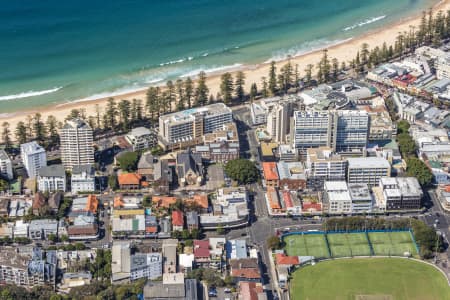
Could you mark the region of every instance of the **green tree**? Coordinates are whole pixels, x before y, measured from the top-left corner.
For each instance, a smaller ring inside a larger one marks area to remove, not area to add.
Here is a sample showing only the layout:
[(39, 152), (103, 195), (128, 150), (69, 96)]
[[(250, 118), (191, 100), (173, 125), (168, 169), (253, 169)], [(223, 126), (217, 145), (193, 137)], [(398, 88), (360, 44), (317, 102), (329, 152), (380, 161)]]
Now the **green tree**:
[(58, 132), (57, 123), (57, 122), (56, 118), (52, 115), (47, 116), (46, 125), (48, 133), (48, 142), (49, 146), (54, 146), (59, 144), (59, 140), (60, 140)]
[(105, 124), (105, 128), (114, 129), (115, 129), (116, 125), (116, 120), (117, 110), (116, 103), (114, 99), (115, 98), (109, 98), (107, 101), (105, 115), (105, 119), (107, 123)]
[(197, 83), (197, 87), (195, 91), (195, 98), (196, 106), (202, 106), (206, 104), (208, 100), (209, 90), (209, 89), (206, 84), (206, 73), (203, 71), (199, 73), (199, 77)]
[(122, 130), (125, 131), (127, 131), (130, 127), (131, 106), (131, 105), (130, 101), (126, 100), (121, 100), (118, 105), (119, 119), (122, 126)]
[(34, 116), (33, 121), (33, 130), (35, 138), (39, 141), (42, 142), (46, 140), (46, 128), (44, 123), (42, 120), (41, 114), (40, 113), (36, 113)]
[(432, 172), (431, 171), (427, 165), (421, 160), (417, 158), (409, 158), (407, 161), (407, 167), (406, 171), (407, 175), (413, 177), (417, 178), (419, 182), (422, 186), (426, 186), (430, 184), (432, 182), (433, 176)]
[(22, 144), (27, 142), (27, 128), (24, 122), (23, 121), (19, 121), (17, 124), (15, 132), (16, 139), (18, 140), (19, 144)]
[(245, 93), (244, 89), (245, 83), (245, 74), (241, 71), (240, 71), (236, 74), (235, 85), (235, 94), (238, 100), (242, 102), (244, 99)]
[(191, 109), (192, 105), (194, 94), (194, 89), (192, 79), (189, 77), (188, 76), (184, 83), (184, 98), (186, 102), (187, 107)]
[(139, 156), (137, 152), (125, 152), (117, 158), (117, 160), (122, 170), (125, 170), (129, 172), (135, 171), (137, 167), (137, 163), (139, 158)]
[(252, 83), (250, 90), (250, 98), (251, 100), (255, 100), (256, 97), (258, 93), (257, 87), (256, 83)]
[(231, 74), (227, 72), (221, 76), (221, 79), (220, 90), (223, 97), (223, 100), (225, 104), (229, 104), (232, 100), (233, 84), (233, 79)]
[(263, 98), (269, 97), (268, 96), (269, 92), (268, 89), (268, 85), (266, 77), (262, 77), (261, 80), (262, 88), (261, 93)]
[(281, 248), (282, 244), (278, 236), (272, 236), (267, 239), (267, 246), (272, 250), (276, 250)]
[(225, 230), (222, 225), (219, 225), (216, 230), (217, 234), (222, 235), (225, 233)]
[(397, 133), (400, 134), (409, 134), (409, 130), (410, 126), (409, 122), (405, 120), (402, 120), (397, 123)]
[(48, 240), (52, 242), (56, 242), (57, 240), (57, 236), (55, 235), (56, 234), (50, 233), (47, 237)]
[(166, 111), (169, 112), (173, 111), (172, 110), (173, 105), (176, 101), (176, 90), (175, 86), (171, 80), (170, 80), (166, 82), (167, 94), (167, 99), (166, 104), (167, 102), (167, 107)]
[(112, 190), (116, 190), (118, 187), (118, 183), (116, 174), (111, 174), (108, 178), (108, 185)]
[(160, 111), (160, 91), (159, 87), (150, 87), (147, 92), (146, 95), (146, 107), (152, 121), (156, 121), (159, 117)]
[(10, 124), (6, 121), (2, 123), (2, 141), (4, 145), (6, 150), (8, 150), (10, 149), (12, 145), (11, 138), (11, 133), (10, 128), (9, 130)]
[(405, 159), (411, 156), (415, 156), (416, 149), (416, 145), (415, 142), (408, 133), (402, 133), (398, 135), (397, 134), (397, 139), (399, 147), (399, 149), (401, 153), (403, 158)]
[(180, 111), (185, 109), (185, 94), (183, 82), (181, 79), (178, 79), (175, 84), (175, 87), (178, 99), (177, 105), (177, 109)]
[(312, 64), (308, 64), (305, 69), (304, 72), (305, 70), (305, 84), (309, 86), (311, 85), (312, 81), (312, 71), (314, 66)]
[(270, 67), (269, 72), (269, 76), (268, 89), (271, 95), (275, 95), (277, 90), (277, 81), (276, 70), (276, 66), (275, 61), (272, 61)]
[(258, 171), (254, 163), (248, 160), (244, 159), (236, 159), (234, 160), (230, 160), (225, 166), (225, 171), (228, 175), (232, 179), (236, 181), (240, 184), (247, 184), (255, 182), (258, 178)]

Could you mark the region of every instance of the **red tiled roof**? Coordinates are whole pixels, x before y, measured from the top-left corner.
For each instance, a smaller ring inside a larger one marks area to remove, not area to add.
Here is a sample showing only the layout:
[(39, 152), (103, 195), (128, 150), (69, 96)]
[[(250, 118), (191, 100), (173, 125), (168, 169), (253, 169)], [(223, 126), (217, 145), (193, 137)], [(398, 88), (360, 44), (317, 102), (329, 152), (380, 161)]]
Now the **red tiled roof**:
[(157, 227), (155, 226), (149, 226), (145, 228), (145, 231), (148, 233), (156, 233), (157, 231)]
[(321, 203), (316, 203), (308, 202), (304, 202), (302, 206), (302, 210), (311, 210), (320, 211), (322, 210), (322, 206)]
[(251, 279), (257, 279), (261, 278), (261, 276), (259, 270), (255, 268), (250, 268), (252, 269), (232, 269), (231, 272), (231, 276), (233, 277), (237, 277)]
[(275, 162), (263, 162), (262, 164), (264, 176), (265, 180), (278, 180), (279, 178), (277, 168), (277, 166)]
[(209, 257), (210, 255), (209, 245), (209, 241), (201, 240), (194, 240), (194, 257), (201, 257), (201, 258), (205, 257)]
[(207, 194), (195, 194), (193, 197), (185, 200), (186, 203), (194, 203), (199, 206), (203, 208), (203, 209), (207, 209), (208, 207), (208, 198)]
[(172, 224), (175, 226), (183, 226), (184, 224), (183, 213), (181, 211), (175, 210), (173, 211), (172, 212)]
[(163, 196), (153, 196), (151, 201), (159, 207), (162, 206), (160, 207), (170, 208), (168, 207), (172, 204), (175, 204), (177, 199), (175, 198), (177, 197)]
[(142, 178), (141, 175), (140, 175), (136, 173), (127, 173), (123, 174), (120, 174), (118, 177), (118, 181), (119, 185), (139, 185)]
[(293, 202), (291, 197), (291, 193), (288, 191), (282, 191), (282, 195), (285, 205), (286, 208), (292, 208), (293, 206)]
[(91, 195), (88, 195), (86, 207), (86, 211), (89, 211), (95, 214), (97, 212), (98, 204), (98, 200), (95, 195), (89, 194)]
[(273, 188), (267, 188), (267, 195), (270, 205), (271, 209), (281, 209), (281, 207), (279, 202), (278, 195), (277, 191)]
[(276, 261), (277, 265), (299, 265), (300, 262), (298, 256), (287, 256), (283, 253), (277, 253), (276, 256)]
[(240, 298), (238, 299), (253, 300), (258, 300), (258, 295), (259, 293), (263, 293), (263, 289), (261, 284), (260, 283), (250, 282), (241, 281), (239, 282)]
[(34, 196), (32, 204), (32, 208), (34, 209), (38, 209), (45, 205), (46, 200), (42, 193), (38, 192), (34, 195)]

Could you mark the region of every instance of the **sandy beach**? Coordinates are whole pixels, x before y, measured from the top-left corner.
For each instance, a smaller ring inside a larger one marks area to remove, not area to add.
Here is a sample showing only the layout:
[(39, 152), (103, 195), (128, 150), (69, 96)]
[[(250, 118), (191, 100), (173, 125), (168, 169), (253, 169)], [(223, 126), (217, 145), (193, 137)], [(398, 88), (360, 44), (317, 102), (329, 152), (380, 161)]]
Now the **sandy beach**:
[[(340, 44), (328, 48), (329, 57), (333, 58), (337, 58), (340, 62), (345, 61), (346, 63), (355, 57), (356, 53), (360, 48), (363, 43), (367, 43), (371, 49), (376, 46), (380, 46), (385, 42), (389, 45), (394, 44), (395, 39), (399, 32), (409, 31), (411, 26), (418, 27), (422, 15), (420, 14), (401, 20), (394, 24), (388, 25), (380, 29), (369, 32), (361, 36), (355, 37)], [(48, 115), (54, 115), (59, 121), (63, 121), (72, 109), (85, 109), (87, 116), (95, 115), (95, 108), (97, 103), (103, 111), (107, 98), (101, 98), (99, 99), (80, 101), (76, 101), (28, 111), (22, 111), (6, 114), (0, 114), (0, 123), (6, 121), (10, 123), (10, 128), (13, 133), (18, 122), (26, 120), (27, 115), (32, 115), (38, 112), (46, 119)], [(251, 84), (256, 82), (259, 89), (261, 81), (261, 77), (267, 76), (269, 68), (269, 63), (254, 65), (245, 65), (227, 72), (234, 73), (241, 69), (245, 73), (246, 79), (246, 92), (248, 92)], [(291, 60), (294, 65), (298, 64), (300, 76), (304, 76), (304, 70), (308, 64), (316, 65), (319, 61), (322, 55), (322, 48), (313, 52), (294, 57)], [(216, 74), (208, 74), (207, 84), (211, 94), (216, 95), (219, 90), (220, 84), (220, 73)], [(134, 98), (141, 99), (145, 104), (146, 90), (143, 90), (112, 97), (118, 101), (124, 99), (130, 100)], [(445, 12), (450, 9), (450, 0), (443, 0), (433, 7), (434, 14), (440, 10)], [(280, 61), (276, 63), (278, 69), (287, 62)]]

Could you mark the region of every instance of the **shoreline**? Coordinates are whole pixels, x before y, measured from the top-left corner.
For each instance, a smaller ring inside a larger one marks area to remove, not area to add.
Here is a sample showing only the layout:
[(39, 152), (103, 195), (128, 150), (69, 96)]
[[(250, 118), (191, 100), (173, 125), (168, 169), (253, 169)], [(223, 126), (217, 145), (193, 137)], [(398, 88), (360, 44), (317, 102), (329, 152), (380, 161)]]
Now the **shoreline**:
[[(303, 78), (306, 65), (311, 64), (316, 65), (321, 58), (323, 49), (328, 49), (328, 56), (331, 58), (336, 58), (341, 62), (345, 62), (347, 64), (349, 60), (353, 59), (363, 43), (368, 43), (370, 49), (376, 46), (381, 46), (385, 41), (388, 46), (393, 45), (398, 32), (409, 31), (409, 26), (416, 26), (420, 23), (422, 12), (419, 12), (392, 23), (387, 24), (377, 29), (370, 30), (360, 35), (343, 40), (330, 45), (321, 47), (302, 53), (297, 56), (291, 57), (291, 61), (293, 65), (298, 64), (300, 75)], [(40, 113), (44, 120), (50, 115), (54, 115), (59, 121), (63, 121), (72, 109), (84, 108), (87, 116), (94, 115), (97, 104), (102, 112), (107, 99), (113, 98), (117, 101), (124, 99), (131, 100), (135, 98), (142, 100), (142, 104), (145, 105), (146, 92), (149, 86), (164, 86), (166, 82), (159, 84), (151, 85), (135, 91), (104, 97), (100, 97), (96, 99), (90, 99), (95, 95), (82, 99), (66, 102), (54, 104), (25, 111), (20, 111), (5, 113), (0, 113), (0, 122), (10, 122), (10, 131), (14, 131), (18, 122), (23, 120), (29, 115)], [(210, 90), (210, 94), (215, 96), (220, 88), (220, 78), (221, 74), (228, 72), (234, 75), (238, 71), (243, 71), (246, 77), (245, 91), (249, 91), (251, 83), (256, 83), (260, 88), (261, 77), (267, 76), (270, 65), (269, 60), (258, 64), (240, 65), (237, 62), (234, 67), (224, 70), (207, 73), (207, 79), (206, 83)], [(450, 9), (450, 0), (442, 0), (432, 6), (434, 14), (440, 10), (445, 12)], [(286, 59), (276, 61), (277, 71), (288, 61)], [(195, 83), (196, 75), (193, 79)], [(315, 67), (312, 72), (315, 73)]]

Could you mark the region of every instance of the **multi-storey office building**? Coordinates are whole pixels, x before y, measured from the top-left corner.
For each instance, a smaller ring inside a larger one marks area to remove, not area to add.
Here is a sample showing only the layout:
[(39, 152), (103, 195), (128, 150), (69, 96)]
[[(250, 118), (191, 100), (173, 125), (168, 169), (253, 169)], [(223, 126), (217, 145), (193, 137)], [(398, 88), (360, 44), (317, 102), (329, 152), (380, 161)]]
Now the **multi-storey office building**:
[(208, 106), (186, 110), (165, 115), (159, 118), (159, 134), (160, 142), (164, 148), (174, 149), (197, 144), (201, 142), (204, 134), (211, 133), (223, 129), (223, 125), (233, 121), (231, 109), (222, 103), (216, 103)]
[(62, 162), (65, 168), (71, 170), (75, 165), (94, 164), (93, 132), (92, 128), (84, 121), (80, 119), (72, 119), (74, 120), (67, 121), (60, 133), (61, 143), (61, 156)]
[(329, 147), (338, 153), (363, 154), (367, 144), (369, 125), (369, 120), (367, 112), (363, 111), (337, 110), (339, 111), (295, 111), (293, 119), (293, 127), (291, 131), (291, 137), (294, 147), (299, 149), (300, 153), (304, 155), (307, 148)]
[(378, 202), (384, 203), (387, 211), (406, 210), (416, 210), (420, 209), (423, 196), (423, 192), (418, 181), (415, 177), (398, 177), (396, 178), (381, 178), (379, 183), (377, 195), (382, 200)]
[(321, 189), (325, 181), (340, 181), (345, 180), (347, 169), (347, 160), (343, 157), (333, 152), (332, 148), (326, 147), (322, 147), (318, 148), (313, 148), (307, 149), (306, 167), (308, 187), (317, 189)]
[(377, 186), (381, 177), (391, 177), (391, 168), (390, 164), (386, 159), (379, 157), (363, 157), (361, 158), (348, 158), (348, 168), (347, 179), (348, 183), (365, 183), (370, 187)]
[(21, 145), (21, 153), (22, 161), (24, 166), (27, 171), (29, 178), (35, 178), (37, 175), (40, 168), (47, 165), (47, 159), (45, 149), (38, 144), (35, 141), (27, 143)]

